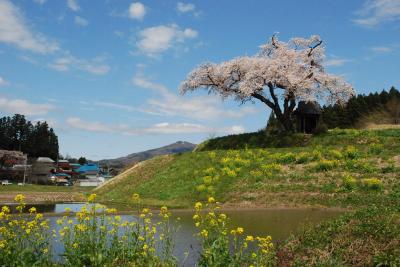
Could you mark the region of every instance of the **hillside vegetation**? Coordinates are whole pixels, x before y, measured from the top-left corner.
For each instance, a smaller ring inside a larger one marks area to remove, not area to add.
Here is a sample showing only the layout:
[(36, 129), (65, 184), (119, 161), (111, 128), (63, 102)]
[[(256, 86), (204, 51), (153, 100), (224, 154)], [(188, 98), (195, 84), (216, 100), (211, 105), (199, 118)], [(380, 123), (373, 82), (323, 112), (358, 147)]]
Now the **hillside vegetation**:
[[(197, 200), (203, 200), (210, 194), (223, 203), (223, 207), (280, 207), (284, 206), (337, 207), (350, 209), (343, 216), (317, 225), (307, 227), (276, 246), (276, 266), (400, 266), (400, 128), (375, 130), (332, 130), (325, 134), (316, 136), (296, 135), (292, 138), (285, 136), (274, 139), (261, 133), (248, 134), (217, 138), (200, 145), (195, 152), (160, 157), (144, 162), (108, 184), (97, 190), (103, 202), (115, 201), (130, 204), (132, 193), (139, 193), (143, 198), (142, 205), (168, 205), (172, 207), (188, 207)], [(282, 146), (273, 148), (272, 144)], [(240, 149), (226, 149), (230, 147), (235, 147)], [(254, 148), (258, 145), (264, 148)]]
[[(261, 133), (257, 133), (216, 139), (202, 145), (196, 152), (158, 157), (145, 162), (138, 168), (132, 169), (130, 173), (97, 190), (103, 202), (129, 203), (132, 193), (138, 193), (142, 196), (144, 204), (153, 205), (167, 204), (173, 207), (188, 207), (196, 201), (212, 195), (226, 205), (263, 207), (282, 206), (319, 206), (352, 207), (363, 206), (373, 203), (383, 203), (390, 201), (389, 195), (399, 183), (398, 174), (400, 170), (400, 129), (387, 129), (377, 131), (357, 130), (333, 130), (326, 134), (312, 137), (307, 135), (296, 135), (295, 142), (289, 143), (290, 147), (272, 148), (261, 148), (225, 149), (229, 143), (244, 144), (240, 139), (248, 140), (260, 138)], [(220, 150), (210, 150), (214, 147)], [(213, 146), (207, 145), (213, 142)]]

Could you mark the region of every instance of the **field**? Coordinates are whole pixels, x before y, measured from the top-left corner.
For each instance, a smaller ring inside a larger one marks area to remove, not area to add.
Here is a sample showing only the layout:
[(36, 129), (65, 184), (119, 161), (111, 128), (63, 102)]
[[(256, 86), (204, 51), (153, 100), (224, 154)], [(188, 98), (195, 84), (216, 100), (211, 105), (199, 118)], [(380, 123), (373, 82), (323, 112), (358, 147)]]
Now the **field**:
[(23, 193), (28, 203), (36, 203), (59, 202), (83, 201), (85, 195), (93, 189), (93, 187), (82, 187), (74, 186), (70, 187), (62, 186), (35, 185), (26, 185), (22, 186), (18, 185), (9, 185), (5, 186), (0, 186), (0, 203), (8, 203), (13, 202), (15, 195)]

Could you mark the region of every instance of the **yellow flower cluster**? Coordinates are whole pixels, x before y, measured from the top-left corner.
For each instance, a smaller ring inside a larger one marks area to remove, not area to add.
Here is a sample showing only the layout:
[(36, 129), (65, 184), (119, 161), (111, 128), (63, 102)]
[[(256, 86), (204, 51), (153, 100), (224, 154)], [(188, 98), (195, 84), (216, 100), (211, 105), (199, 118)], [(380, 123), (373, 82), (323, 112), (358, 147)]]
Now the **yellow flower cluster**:
[(87, 200), (89, 203), (93, 203), (96, 199), (97, 195), (95, 194), (90, 194), (88, 198), (87, 199)]
[[(255, 237), (252, 235), (248, 235), (242, 238), (245, 232), (244, 228), (240, 226), (228, 231), (227, 225), (228, 218), (226, 214), (220, 212), (220, 208), (214, 197), (209, 197), (204, 209), (202, 203), (198, 202), (194, 204), (195, 212), (193, 219), (198, 230), (198, 234), (197, 235), (201, 242), (203, 251), (202, 256), (204, 265), (213, 266), (220, 263), (220, 259), (214, 258), (220, 255), (227, 255), (223, 251), (231, 255), (232, 259), (237, 262), (232, 265), (237, 266), (265, 266), (269, 262), (270, 256), (270, 252), (273, 246), (271, 237)], [(246, 254), (251, 255), (250, 259), (245, 257)], [(249, 242), (254, 243), (254, 246), (249, 246)], [(230, 232), (231, 236), (226, 234)]]

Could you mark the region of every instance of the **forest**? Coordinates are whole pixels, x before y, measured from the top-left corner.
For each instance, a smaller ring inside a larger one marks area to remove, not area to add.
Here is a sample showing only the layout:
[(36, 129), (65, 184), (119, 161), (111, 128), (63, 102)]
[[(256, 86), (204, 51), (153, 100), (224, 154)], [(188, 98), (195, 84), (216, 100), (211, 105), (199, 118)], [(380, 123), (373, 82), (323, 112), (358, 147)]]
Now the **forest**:
[(351, 97), (346, 105), (335, 104), (335, 105), (324, 106), (322, 112), (323, 121), (329, 129), (336, 128), (355, 128), (363, 127), (362, 123), (373, 119), (374, 118), (369, 118), (372, 114), (377, 113), (381, 115), (377, 121), (370, 121), (375, 123), (400, 124), (400, 92), (395, 87), (391, 87), (389, 91), (383, 90), (379, 93), (377, 92), (368, 94), (368, 95), (361, 94)]
[(21, 151), (27, 154), (29, 158), (40, 157), (49, 157), (56, 161), (59, 150), (58, 138), (53, 129), (49, 126), (47, 122), (41, 122), (39, 121), (34, 123), (26, 119), (24, 115), (16, 114), (11, 117), (8, 116), (0, 118), (0, 149)]

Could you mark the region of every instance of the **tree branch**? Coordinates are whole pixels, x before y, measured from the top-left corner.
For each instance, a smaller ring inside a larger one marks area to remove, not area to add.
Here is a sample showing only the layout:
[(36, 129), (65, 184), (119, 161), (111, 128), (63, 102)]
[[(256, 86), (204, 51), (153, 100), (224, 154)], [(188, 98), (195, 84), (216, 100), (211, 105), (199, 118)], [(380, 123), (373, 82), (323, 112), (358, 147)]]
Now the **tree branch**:
[(308, 53), (308, 57), (310, 57), (312, 53), (317, 47), (321, 45), (323, 41), (321, 39), (318, 43), (311, 47), (310, 46), (310, 51)]

